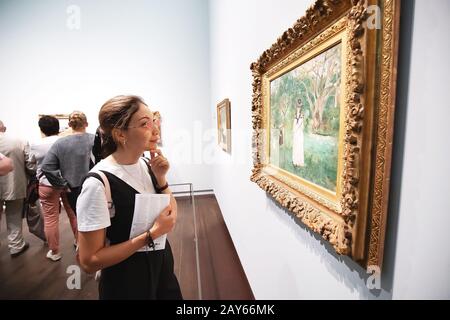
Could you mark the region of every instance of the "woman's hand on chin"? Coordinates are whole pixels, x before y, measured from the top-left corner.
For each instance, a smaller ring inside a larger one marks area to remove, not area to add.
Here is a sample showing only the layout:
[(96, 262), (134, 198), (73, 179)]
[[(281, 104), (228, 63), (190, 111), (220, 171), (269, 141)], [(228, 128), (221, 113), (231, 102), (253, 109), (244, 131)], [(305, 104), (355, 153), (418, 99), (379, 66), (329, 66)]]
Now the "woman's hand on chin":
[(163, 155), (160, 149), (154, 149), (150, 150), (150, 157), (151, 155), (150, 163), (152, 170), (156, 177), (160, 186), (165, 185), (166, 181), (165, 177), (170, 167), (170, 165), (167, 159)]

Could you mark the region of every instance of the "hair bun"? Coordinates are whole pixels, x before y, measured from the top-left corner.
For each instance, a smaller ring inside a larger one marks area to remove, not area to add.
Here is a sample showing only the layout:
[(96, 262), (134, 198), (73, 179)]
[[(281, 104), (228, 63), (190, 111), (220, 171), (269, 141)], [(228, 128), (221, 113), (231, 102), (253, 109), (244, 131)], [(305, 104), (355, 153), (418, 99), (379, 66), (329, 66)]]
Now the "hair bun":
[(86, 116), (83, 112), (79, 111), (73, 111), (69, 116), (69, 126), (73, 129), (77, 130), (87, 126), (87, 118)]

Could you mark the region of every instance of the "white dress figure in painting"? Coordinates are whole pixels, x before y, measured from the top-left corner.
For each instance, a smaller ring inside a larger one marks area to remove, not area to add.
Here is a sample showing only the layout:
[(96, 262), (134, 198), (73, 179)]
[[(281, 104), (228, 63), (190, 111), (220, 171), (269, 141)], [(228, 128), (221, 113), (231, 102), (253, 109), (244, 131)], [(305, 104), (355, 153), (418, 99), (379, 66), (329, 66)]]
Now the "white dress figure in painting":
[(293, 145), (292, 154), (293, 162), (294, 166), (298, 166), (303, 167), (304, 165), (304, 115), (302, 109), (302, 103), (301, 99), (298, 99), (296, 108), (294, 121), (293, 126)]

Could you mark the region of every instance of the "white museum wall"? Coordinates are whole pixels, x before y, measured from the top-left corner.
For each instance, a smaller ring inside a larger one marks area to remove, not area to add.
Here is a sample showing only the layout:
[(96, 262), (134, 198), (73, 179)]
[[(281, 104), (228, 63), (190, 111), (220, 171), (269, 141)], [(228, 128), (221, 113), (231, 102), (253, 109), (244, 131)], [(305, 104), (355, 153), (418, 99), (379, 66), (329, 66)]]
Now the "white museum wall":
[(404, 138), (404, 152), (403, 159), (397, 159), (396, 175), (402, 170), (401, 189), (396, 196), (399, 203), (397, 245), (395, 259), (393, 299), (414, 299), (429, 298), (450, 299), (450, 250), (448, 246), (450, 239), (448, 228), (450, 224), (450, 150), (449, 146), (450, 130), (448, 123), (450, 116), (450, 82), (448, 77), (450, 66), (448, 55), (450, 51), (449, 23), (450, 5), (449, 0), (429, 1), (415, 0), (414, 20), (411, 32), (412, 36), (409, 79), (402, 79), (402, 86), (409, 85), (409, 91), (403, 102), (407, 105), (403, 118), (406, 123)]
[[(40, 137), (37, 122), (39, 114), (69, 113), (77, 108), (87, 114), (89, 125), (88, 131), (93, 133), (98, 125), (98, 111), (106, 100), (118, 94), (136, 94), (142, 96), (152, 109), (161, 111), (163, 119), (162, 136), (164, 145), (163, 149), (171, 162), (170, 183), (192, 182), (196, 190), (211, 189), (212, 180), (209, 166), (200, 155), (208, 142), (208, 137), (203, 135), (205, 123), (210, 124), (209, 65), (208, 5), (204, 0), (134, 1), (75, 0), (71, 1), (49, 0), (40, 1), (6, 0), (0, 2), (0, 118), (6, 125), (9, 133), (32, 141)], [(68, 25), (76, 27), (76, 17), (70, 8), (73, 4), (80, 9), (80, 28), (70, 29)]]
[[(258, 186), (249, 180), (252, 167), (251, 140), (251, 109), (252, 79), (249, 65), (303, 14), (312, 1), (286, 0), (279, 1), (267, 0), (210, 0), (211, 109), (213, 126), (216, 124), (216, 104), (225, 98), (231, 99), (232, 153), (219, 152), (215, 155), (216, 163), (213, 173), (214, 190), (227, 225), (256, 299), (367, 299), (450, 298), (450, 258), (448, 226), (450, 222), (449, 208), (450, 178), (448, 139), (450, 132), (447, 123), (450, 114), (448, 106), (450, 88), (447, 75), (449, 68), (447, 55), (449, 51), (448, 22), (449, 3), (445, 0), (435, 1), (430, 6), (427, 1), (407, 2), (404, 9), (415, 14), (414, 30), (409, 31), (406, 16), (403, 44), (406, 48), (400, 58), (399, 103), (396, 122), (396, 142), (394, 146), (394, 167), (384, 266), (382, 277), (382, 290), (369, 290), (366, 285), (367, 275), (364, 270), (349, 259), (336, 255), (329, 246), (296, 222), (273, 202)], [(413, 54), (409, 56), (407, 47), (411, 40), (411, 31)], [(411, 64), (410, 79), (408, 74)]]

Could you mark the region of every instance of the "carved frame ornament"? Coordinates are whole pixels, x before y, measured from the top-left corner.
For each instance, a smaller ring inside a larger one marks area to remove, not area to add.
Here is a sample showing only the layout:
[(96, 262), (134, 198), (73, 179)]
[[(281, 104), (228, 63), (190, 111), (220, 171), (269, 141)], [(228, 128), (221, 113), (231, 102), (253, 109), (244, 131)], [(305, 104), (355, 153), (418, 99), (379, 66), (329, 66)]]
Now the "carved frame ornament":
[[(253, 138), (253, 167), (251, 180), (267, 192), (283, 207), (290, 211), (308, 227), (330, 243), (337, 253), (349, 256), (364, 267), (374, 265), (382, 267), (388, 202), (395, 102), (400, 0), (317, 0), (293, 26), (283, 33), (281, 37), (250, 66), (253, 77), (252, 116)], [(342, 51), (341, 81), (342, 87), (337, 187), (336, 193), (331, 194), (276, 167), (269, 163), (270, 93), (270, 81), (288, 72), (336, 43), (341, 43)], [(369, 18), (379, 22), (376, 28), (369, 24)]]

